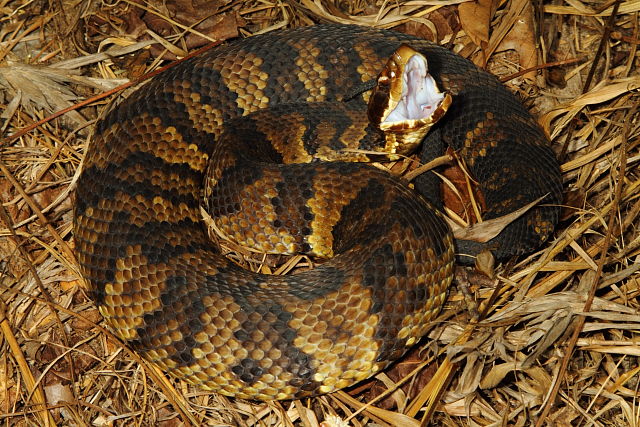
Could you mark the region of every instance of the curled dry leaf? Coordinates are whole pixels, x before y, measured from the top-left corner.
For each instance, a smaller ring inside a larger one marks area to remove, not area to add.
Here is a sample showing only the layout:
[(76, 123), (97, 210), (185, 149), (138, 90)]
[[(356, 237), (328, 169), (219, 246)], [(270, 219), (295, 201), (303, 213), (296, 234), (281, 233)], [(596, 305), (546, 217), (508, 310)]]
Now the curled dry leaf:
[(490, 389), (495, 387), (509, 374), (520, 369), (512, 363), (502, 363), (500, 364), (493, 365), (487, 374), (483, 376), (481, 381), (479, 381), (479, 387), (482, 389)]
[(490, 250), (482, 250), (476, 258), (475, 266), (477, 270), (485, 275), (491, 279), (495, 277), (495, 258)]
[(464, 228), (459, 227), (454, 223), (450, 222), (455, 238), (462, 240), (468, 240), (483, 243), (488, 241), (496, 236), (508, 225), (517, 219), (534, 206), (543, 200), (546, 196), (546, 195), (535, 200), (510, 214), (489, 220)]
[(447, 414), (451, 416), (466, 417), (473, 417), (481, 415), (481, 412), (477, 405), (468, 405), (468, 399), (464, 398), (457, 398), (453, 400), (449, 397), (454, 393), (447, 393), (444, 400), (450, 403), (444, 404), (442, 408)]
[(484, 363), (477, 351), (469, 354), (465, 360), (465, 365), (461, 374), (456, 391), (464, 395), (472, 394), (479, 386), (482, 375)]
[(563, 336), (571, 332), (570, 326), (576, 318), (566, 311), (562, 311), (558, 313), (558, 317), (554, 316), (553, 322), (550, 328), (547, 330), (542, 339), (538, 344), (533, 352), (523, 361), (522, 366), (524, 369), (532, 366), (544, 351), (545, 351), (552, 346), (564, 342)]

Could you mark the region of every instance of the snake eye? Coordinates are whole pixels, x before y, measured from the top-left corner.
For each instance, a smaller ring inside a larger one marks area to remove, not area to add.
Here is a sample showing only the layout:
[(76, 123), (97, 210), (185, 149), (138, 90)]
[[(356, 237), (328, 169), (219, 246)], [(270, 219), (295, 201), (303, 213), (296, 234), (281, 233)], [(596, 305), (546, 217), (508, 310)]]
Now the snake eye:
[(390, 85), (390, 80), (388, 76), (384, 75), (380, 75), (377, 83), (380, 85), (386, 85), (386, 86)]

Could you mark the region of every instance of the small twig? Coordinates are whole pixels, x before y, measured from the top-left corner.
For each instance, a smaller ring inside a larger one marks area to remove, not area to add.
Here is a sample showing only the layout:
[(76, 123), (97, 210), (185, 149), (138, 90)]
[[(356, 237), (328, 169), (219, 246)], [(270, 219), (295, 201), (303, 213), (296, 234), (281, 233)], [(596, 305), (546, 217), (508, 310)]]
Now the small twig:
[(569, 65), (578, 62), (582, 61), (586, 58), (582, 57), (577, 58), (573, 58), (559, 61), (545, 63), (532, 67), (528, 68), (507, 76), (501, 77), (500, 80), (503, 84), (504, 83), (521, 76), (533, 71), (559, 66)]
[(445, 155), (438, 157), (427, 163), (420, 166), (414, 170), (407, 173), (402, 178), (410, 182), (418, 176), (426, 172), (435, 168), (446, 164), (450, 164), (453, 159), (450, 155)]

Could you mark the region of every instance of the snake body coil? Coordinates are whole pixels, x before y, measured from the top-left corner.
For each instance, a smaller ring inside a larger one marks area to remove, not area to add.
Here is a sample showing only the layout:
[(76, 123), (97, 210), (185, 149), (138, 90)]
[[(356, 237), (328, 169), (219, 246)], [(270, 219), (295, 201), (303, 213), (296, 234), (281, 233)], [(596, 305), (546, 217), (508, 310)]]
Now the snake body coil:
[[(424, 55), (437, 82), (454, 96), (450, 111), (427, 138), (423, 158), (438, 154), (446, 144), (458, 151), (483, 189), (489, 218), (506, 214), (547, 193), (546, 204), (558, 203), (561, 191), (558, 167), (541, 130), (520, 103), (491, 76), (447, 50), (403, 34), (349, 26), (319, 26), (264, 35), (231, 43), (168, 70), (137, 90), (99, 122), (78, 183), (74, 230), (79, 261), (93, 298), (109, 325), (133, 348), (165, 370), (181, 378), (228, 395), (261, 400), (297, 398), (334, 391), (379, 372), (425, 334), (442, 305), (454, 270), (454, 241), (444, 221), (425, 199), (385, 172), (360, 163), (317, 161), (362, 139), (360, 119), (368, 94), (354, 96), (364, 84), (376, 78), (391, 54), (404, 42)], [(208, 192), (217, 223), (230, 236), (268, 252), (304, 252), (332, 258), (312, 270), (288, 276), (271, 276), (245, 271), (222, 256), (209, 240), (199, 210), (209, 159), (214, 156)], [(486, 245), (501, 255), (528, 251), (545, 240), (557, 220), (558, 208), (544, 205), (533, 208)], [(334, 103), (341, 103), (342, 119), (315, 129), (305, 114)], [(222, 150), (225, 133), (261, 136), (270, 143)], [(277, 114), (284, 114), (294, 133), (286, 143), (277, 130)], [(226, 129), (249, 114), (248, 121), (236, 131)]]

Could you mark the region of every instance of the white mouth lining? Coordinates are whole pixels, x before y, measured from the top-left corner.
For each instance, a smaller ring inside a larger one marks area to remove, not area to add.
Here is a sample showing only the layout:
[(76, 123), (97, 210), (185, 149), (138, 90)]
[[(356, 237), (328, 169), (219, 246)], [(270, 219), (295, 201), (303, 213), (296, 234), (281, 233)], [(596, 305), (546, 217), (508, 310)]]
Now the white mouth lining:
[(419, 120), (429, 118), (438, 107), (446, 95), (439, 91), (436, 83), (432, 76), (428, 73), (428, 67), (426, 59), (421, 55), (416, 54), (411, 57), (406, 65), (402, 77), (403, 81), (402, 98), (396, 107), (383, 121), (383, 123), (400, 122), (411, 120)]

